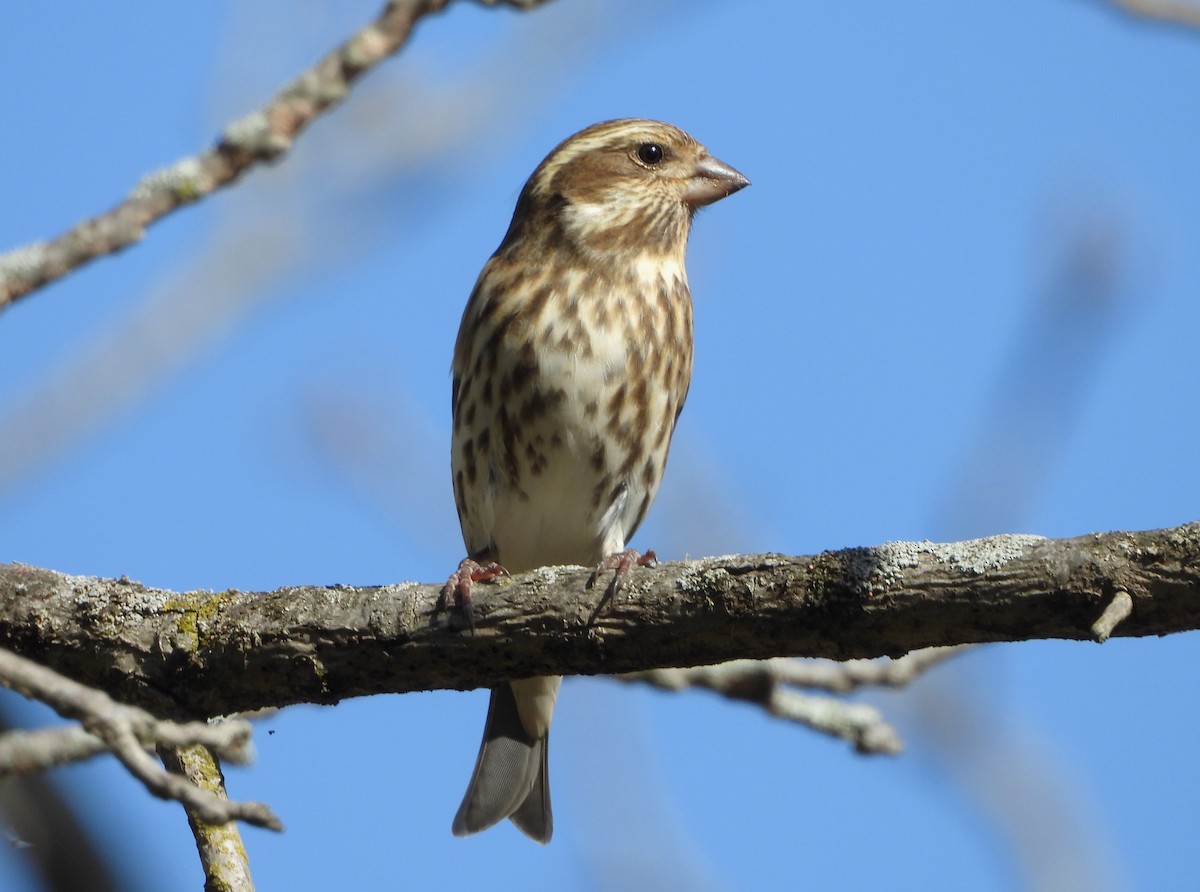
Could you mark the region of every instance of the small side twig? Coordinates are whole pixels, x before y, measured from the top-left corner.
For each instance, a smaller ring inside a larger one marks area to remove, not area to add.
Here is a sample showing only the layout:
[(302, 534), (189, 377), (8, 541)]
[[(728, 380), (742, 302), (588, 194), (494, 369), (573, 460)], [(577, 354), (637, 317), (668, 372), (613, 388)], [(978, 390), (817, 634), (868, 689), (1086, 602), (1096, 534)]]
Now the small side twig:
[(1104, 643), (1109, 639), (1117, 626), (1131, 615), (1133, 610), (1133, 601), (1131, 596), (1126, 590), (1118, 590), (1095, 623), (1091, 627), (1092, 634), (1098, 643)]
[[(250, 725), (241, 721), (227, 721), (212, 725), (202, 722), (179, 723), (158, 719), (144, 710), (116, 702), (101, 691), (87, 687), (12, 652), (0, 649), (0, 684), (50, 706), (63, 717), (80, 721), (82, 726), (0, 736), (0, 776), (47, 767), (109, 751), (155, 796), (179, 801), (202, 820), (213, 825), (238, 820), (281, 831), (282, 824), (264, 803), (237, 803), (220, 798), (163, 769), (146, 750), (160, 746), (173, 747), (197, 744), (209, 747), (229, 761), (246, 762), (250, 757)], [(41, 753), (30, 748), (31, 743), (45, 745)]]

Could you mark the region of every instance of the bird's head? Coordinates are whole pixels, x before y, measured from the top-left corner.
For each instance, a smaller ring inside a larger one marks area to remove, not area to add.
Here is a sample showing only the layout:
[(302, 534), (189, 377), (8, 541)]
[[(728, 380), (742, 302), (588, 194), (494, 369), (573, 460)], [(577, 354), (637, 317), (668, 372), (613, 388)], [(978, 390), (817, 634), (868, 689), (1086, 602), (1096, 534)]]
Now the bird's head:
[(706, 148), (686, 133), (670, 124), (644, 119), (623, 119), (598, 123), (564, 140), (537, 168), (524, 187), (502, 249), (524, 238), (561, 240), (594, 258), (648, 251), (683, 254), (694, 211), (749, 185), (747, 177), (710, 155)]

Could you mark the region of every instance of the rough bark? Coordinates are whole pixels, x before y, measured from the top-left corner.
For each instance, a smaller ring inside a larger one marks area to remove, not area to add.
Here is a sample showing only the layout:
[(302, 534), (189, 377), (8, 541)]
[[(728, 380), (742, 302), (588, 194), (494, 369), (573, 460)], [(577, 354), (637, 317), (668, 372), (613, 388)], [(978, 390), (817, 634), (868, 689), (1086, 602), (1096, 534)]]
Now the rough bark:
[(376, 693), (488, 686), (503, 678), (548, 674), (601, 674), (779, 656), (868, 657), (899, 654), (925, 646), (1046, 638), (1097, 638), (1091, 627), (1118, 593), (1129, 593), (1133, 612), (1111, 631), (1114, 636), (1161, 635), (1200, 627), (1200, 522), (1173, 529), (1099, 534), (1059, 540), (1007, 535), (952, 544), (896, 543), (796, 557), (771, 554), (717, 557), (640, 569), (615, 603), (586, 586), (587, 569), (549, 568), (476, 588), (474, 634), (456, 609), (437, 610), (438, 586), (407, 583), (377, 587), (296, 587), (267, 592), (169, 592), (128, 581), (70, 576), (18, 564), (0, 565), (0, 644), (129, 702), (155, 709), (209, 716), (302, 702), (325, 703)]

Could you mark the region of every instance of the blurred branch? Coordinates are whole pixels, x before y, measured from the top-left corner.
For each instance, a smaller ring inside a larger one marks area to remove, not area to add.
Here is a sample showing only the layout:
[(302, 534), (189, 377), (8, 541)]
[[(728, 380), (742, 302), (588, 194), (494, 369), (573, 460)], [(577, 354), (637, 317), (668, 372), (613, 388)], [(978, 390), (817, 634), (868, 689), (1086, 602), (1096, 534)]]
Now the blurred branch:
[(874, 660), (849, 660), (842, 662), (823, 660), (800, 661), (788, 660), (786, 666), (778, 670), (781, 683), (797, 687), (804, 687), (822, 690), (832, 693), (848, 693), (867, 687), (903, 688), (931, 669), (966, 649), (962, 647), (931, 647), (909, 653), (898, 659)]
[[(14, 392), (14, 399), (0, 408), (0, 492), (52, 466), (67, 449), (134, 406), (266, 306), (306, 293), (306, 287), (411, 231), (435, 227), (471, 182), (458, 165), (470, 154), (470, 168), (478, 175), (478, 152), (491, 156), (526, 125), (534, 109), (569, 88), (572, 73), (599, 45), (620, 35), (628, 3), (599, 6), (570, 3), (523, 21), (512, 35), (454, 65), (440, 65), (419, 58), (379, 71), (379, 79), (358, 86), (353, 102), (345, 103), (337, 126), (310, 128), (299, 151), (265, 176), (248, 178), (212, 206), (214, 213), (187, 256), (173, 262), (125, 307), (116, 307), (112, 319), (72, 346), (55, 365)], [(281, 78), (259, 70), (288, 71), (297, 65), (283, 60), (314, 55), (310, 41), (323, 48), (325, 38), (304, 36), (314, 24), (302, 5), (291, 8), (296, 21), (278, 19), (264, 4), (242, 4), (216, 57), (216, 106), (241, 108)], [(396, 518), (395, 504), (410, 505), (404, 521), (424, 516), (410, 489), (417, 474), (405, 479), (403, 498), (388, 503), (388, 516)], [(643, 25), (652, 20), (662, 29), (675, 19), (668, 3), (638, 14)], [(273, 27), (290, 39), (261, 42), (263, 27)]]
[[(0, 648), (0, 684), (50, 706), (63, 717), (80, 721), (83, 728), (48, 729), (37, 732), (9, 732), (0, 736), (0, 778), (46, 768), (92, 756), (101, 751), (111, 752), (150, 792), (160, 798), (177, 800), (209, 824), (240, 820), (272, 829), (282, 829), (279, 820), (260, 803), (236, 803), (220, 798), (177, 775), (165, 773), (146, 751), (156, 746), (175, 747), (194, 745), (210, 746), (231, 761), (248, 761), (250, 728), (246, 722), (231, 721), (213, 725), (203, 722), (179, 723), (158, 719), (138, 707), (117, 703), (101, 690), (89, 687), (12, 652)], [(81, 631), (81, 642), (89, 634)]]
[[(213, 148), (146, 175), (120, 204), (107, 212), (83, 222), (49, 242), (37, 242), (0, 256), (0, 312), (22, 297), (91, 261), (139, 242), (148, 226), (170, 213), (236, 181), (244, 173), (258, 164), (276, 161), (289, 150), (298, 133), (344, 98), (355, 81), (405, 44), (417, 20), (444, 9), (452, 0), (390, 0), (377, 18), (287, 85), (265, 106), (228, 125)], [(527, 10), (546, 0), (480, 0), (487, 5), (502, 3)]]
[[(956, 538), (994, 529), (1023, 528), (1076, 433), (1080, 417), (1099, 384), (1105, 363), (1132, 334), (1137, 314), (1147, 312), (1147, 283), (1133, 272), (1135, 217), (1099, 183), (1089, 182), (1047, 200), (1038, 240), (1045, 270), (1012, 334), (974, 435), (964, 442), (958, 471), (947, 476), (947, 491), (926, 527), (939, 537)], [(1055, 754), (1052, 742), (1019, 734), (981, 672), (972, 673), (973, 662), (952, 673), (941, 673), (893, 707), (902, 714), (905, 706), (919, 713), (919, 720), (902, 723), (917, 740), (917, 749), (936, 753), (935, 763), (960, 787), (1010, 855), (1022, 888), (1112, 890), (1115, 881), (1105, 862), (1114, 850), (1100, 839), (1087, 801)], [(1131, 614), (1132, 598), (1116, 592), (1092, 627), (1093, 639), (1101, 641)]]
[(846, 692), (867, 685), (904, 686), (924, 672), (958, 652), (959, 648), (941, 647), (916, 651), (898, 660), (853, 660), (841, 663), (780, 658), (764, 660), (737, 660), (713, 666), (661, 669), (618, 676), (619, 681), (646, 683), (664, 690), (678, 691), (690, 688), (706, 689), (731, 699), (758, 705), (771, 715), (847, 741), (863, 754), (897, 754), (904, 748), (898, 733), (873, 706), (802, 694), (788, 688), (815, 687), (834, 692)]
[(1087, 787), (1081, 787), (1075, 759), (1058, 751), (1057, 740), (1003, 704), (971, 675), (979, 673), (978, 661), (974, 669), (964, 664), (962, 671), (940, 673), (912, 691), (915, 696), (907, 699), (908, 714), (900, 719), (914, 739), (914, 748), (932, 759), (934, 768), (963, 791), (996, 836), (997, 850), (1011, 861), (1012, 878), (1005, 883), (1003, 863), (997, 865), (1000, 886), (1042, 892), (1085, 889), (1089, 892), (1125, 892), (1130, 888), (1123, 878), (1121, 846), (1108, 838)]
[(1192, 28), (1200, 27), (1200, 4), (1192, 0), (1111, 0), (1118, 7), (1134, 16), (1155, 19), (1165, 22), (1183, 25)]
[(948, 475), (947, 492), (935, 507), (928, 529), (939, 539), (978, 535), (990, 530), (1020, 528), (1063, 453), (1118, 338), (1129, 336), (1131, 311), (1143, 308), (1144, 301), (1133, 300), (1124, 215), (1107, 208), (1084, 213), (1078, 209), (1066, 222), (1051, 226), (1053, 251), (1046, 282), (1027, 304), (1026, 315), (1014, 332), (1007, 355), (995, 372), (995, 385), (976, 430), (963, 449), (960, 468)]
[[(76, 892), (82, 888), (92, 892), (105, 892), (144, 887), (136, 875), (140, 866), (109, 864), (107, 857), (109, 846), (96, 839), (92, 830), (77, 812), (75, 798), (65, 795), (56, 779), (44, 774), (31, 773), (7, 777), (0, 784), (0, 821), (5, 831), (5, 842), (18, 851), (22, 859), (39, 880), (35, 886), (43, 892)], [(15, 698), (5, 697), (0, 703), (0, 740), (7, 740), (10, 735), (26, 736), (25, 732), (14, 730), (9, 707)]]
[(956, 647), (932, 647), (912, 652), (897, 660), (850, 660), (843, 662), (781, 658), (762, 660), (736, 660), (718, 665), (650, 670), (618, 676), (618, 681), (639, 682), (673, 692), (691, 688), (706, 689), (730, 699), (758, 705), (772, 715), (849, 742), (862, 754), (898, 754), (904, 747), (899, 735), (874, 706), (803, 694), (788, 688), (805, 687), (843, 694), (866, 686), (904, 687), (930, 669), (964, 649)]
[(0, 734), (0, 779), (8, 779), (86, 760), (108, 751), (104, 741), (77, 725), (68, 725), (57, 727), (32, 730), (16, 729)]
[(898, 543), (797, 557), (778, 555), (727, 556), (642, 569), (616, 603), (585, 587), (585, 568), (547, 568), (479, 589), (475, 602), (476, 632), (469, 635), (458, 612), (437, 612), (438, 584), (371, 587), (294, 587), (269, 592), (171, 593), (130, 582), (70, 576), (20, 565), (0, 565), (0, 641), (68, 676), (98, 685), (121, 700), (205, 717), (302, 702), (327, 703), (375, 693), (487, 687), (508, 678), (550, 674), (606, 674), (784, 656), (855, 658), (898, 655), (929, 646), (1045, 638), (1093, 639), (1092, 626), (1119, 590), (1133, 598), (1133, 611), (1111, 631), (1116, 636), (1158, 635), (1200, 628), (1200, 522), (1173, 529), (1138, 533), (1108, 533), (1058, 540), (1008, 535), (951, 544)]

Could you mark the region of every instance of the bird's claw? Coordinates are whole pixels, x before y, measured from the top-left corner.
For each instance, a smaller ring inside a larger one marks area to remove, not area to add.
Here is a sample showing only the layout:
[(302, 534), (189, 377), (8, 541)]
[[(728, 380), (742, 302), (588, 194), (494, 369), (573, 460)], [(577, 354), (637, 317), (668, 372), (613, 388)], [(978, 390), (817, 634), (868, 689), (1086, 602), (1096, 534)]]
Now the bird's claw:
[(625, 586), (629, 574), (634, 566), (656, 566), (657, 556), (653, 550), (648, 550), (644, 555), (635, 549), (626, 549), (608, 555), (594, 568), (586, 584), (587, 589), (593, 588), (601, 573), (610, 570), (615, 571), (606, 593), (606, 597), (616, 597)]
[(475, 582), (487, 580), (499, 575), (507, 575), (508, 571), (496, 561), (482, 564), (471, 558), (465, 558), (459, 565), (455, 572), (450, 576), (440, 592), (436, 606), (437, 611), (447, 608), (453, 595), (454, 606), (461, 610), (466, 617), (470, 631), (475, 632), (475, 621), (472, 598), (472, 589)]

